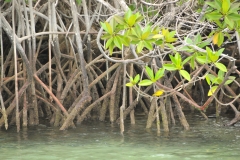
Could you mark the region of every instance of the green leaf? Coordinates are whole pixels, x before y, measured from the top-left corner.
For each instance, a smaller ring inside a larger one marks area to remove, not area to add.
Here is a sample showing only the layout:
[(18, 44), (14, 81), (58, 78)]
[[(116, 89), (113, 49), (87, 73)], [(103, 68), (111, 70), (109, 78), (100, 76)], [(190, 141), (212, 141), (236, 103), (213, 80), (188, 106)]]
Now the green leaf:
[(111, 25), (107, 22), (105, 22), (107, 30), (106, 31), (110, 34), (112, 35), (113, 34), (113, 30)]
[(216, 53), (217, 56), (220, 56), (223, 52), (225, 49), (226, 48), (223, 48), (219, 49)]
[(106, 43), (105, 49), (106, 47), (106, 49), (109, 48), (109, 47), (113, 41), (113, 38), (110, 38)]
[(198, 43), (198, 47), (203, 48), (211, 43), (209, 42), (211, 41), (205, 41), (203, 42), (199, 44)]
[(149, 26), (148, 24), (144, 29), (142, 33), (141, 39), (144, 40), (148, 38), (151, 32), (150, 24)]
[(167, 43), (171, 43), (176, 41), (177, 39), (178, 38), (166, 37), (165, 40)]
[(227, 17), (229, 16), (225, 16), (224, 21), (225, 23), (229, 25), (230, 29), (233, 29), (234, 25), (234, 22)]
[(210, 84), (211, 86), (211, 81), (208, 73), (205, 78), (209, 86)]
[(233, 76), (229, 76), (228, 79), (224, 84), (225, 85), (231, 84), (235, 79), (236, 77)]
[(132, 83), (126, 83), (127, 88), (128, 87), (131, 87), (135, 85)]
[(127, 35), (127, 37), (120, 35), (118, 35), (123, 45), (128, 46), (130, 45), (130, 39)]
[(218, 78), (223, 79), (224, 78), (224, 74), (225, 74), (223, 71), (219, 70), (218, 73)]
[(124, 18), (117, 15), (113, 17), (115, 18), (113, 19), (117, 20), (115, 21), (122, 25), (125, 25), (126, 23), (124, 20)]
[(164, 68), (160, 68), (155, 74), (155, 79), (154, 77), (155, 81), (156, 81), (160, 79), (162, 77), (163, 77), (165, 70)]
[(129, 19), (128, 18), (127, 22), (130, 27), (134, 26), (134, 25), (136, 22), (136, 17), (137, 19), (136, 15), (131, 15)]
[(130, 75), (129, 79), (130, 77), (130, 82), (133, 82), (134, 81), (132, 77)]
[[(77, 4), (80, 5), (81, 5), (82, 0), (76, 0)], [(5, 0), (5, 2), (8, 1), (10, 0)]]
[(225, 65), (221, 63), (217, 62), (215, 63), (214, 63), (217, 68), (224, 72), (227, 72), (227, 69)]
[(182, 76), (187, 80), (190, 81), (191, 78), (189, 73), (185, 70), (181, 70), (179, 71)]
[(191, 68), (194, 69), (195, 69), (195, 62), (196, 56), (192, 56), (190, 63)]
[(216, 52), (215, 52), (211, 54), (208, 54), (208, 56), (212, 63), (213, 61), (213, 63), (216, 62), (219, 58), (219, 57), (216, 53), (215, 55)]
[(115, 47), (114, 43), (112, 43), (109, 45), (109, 49), (110, 57), (112, 55), (113, 51), (113, 50)]
[(130, 17), (132, 14), (132, 12), (130, 8), (125, 14), (124, 17), (125, 21), (127, 22)]
[(133, 81), (136, 85), (140, 79), (140, 75), (138, 74), (137, 74), (134, 79)]
[(189, 44), (193, 44), (193, 43), (192, 39), (188, 38), (185, 38), (185, 41)]
[(238, 10), (240, 10), (240, 3), (232, 3), (230, 9), (229, 8), (229, 13), (237, 13)]
[(142, 32), (140, 25), (136, 24), (138, 25), (135, 25), (134, 29), (133, 27), (133, 32), (137, 37), (141, 38)]
[(225, 14), (227, 13), (230, 7), (230, 0), (222, 0), (222, 13)]
[(144, 45), (143, 41), (140, 41), (137, 46), (137, 53), (140, 53), (142, 50), (144, 46)]
[(213, 11), (213, 12), (206, 14), (206, 17), (210, 20), (220, 20), (218, 19), (222, 18), (223, 15), (216, 11)]
[(175, 58), (174, 56), (176, 63), (175, 64), (177, 68), (180, 67), (181, 68), (182, 67), (181, 64), (182, 60), (181, 56), (178, 52), (175, 54)]
[(174, 64), (165, 64), (163, 65), (164, 69), (171, 71), (173, 71), (177, 70), (177, 69)]
[(169, 36), (170, 37), (174, 37), (176, 32), (177, 31), (172, 31), (168, 34)]
[(184, 46), (180, 48), (179, 51), (181, 51), (190, 52), (190, 53), (195, 51), (191, 48), (187, 46)]
[(219, 86), (212, 86), (209, 91), (208, 93), (208, 97), (209, 96), (213, 95), (216, 90), (218, 87)]
[(101, 37), (102, 41), (103, 40), (109, 39), (113, 36), (108, 33), (107, 33), (102, 36)]
[(121, 39), (119, 36), (115, 36), (113, 39), (114, 43), (118, 48), (122, 50), (122, 46)]
[(213, 8), (219, 10), (220, 12), (221, 6), (217, 5), (216, 6), (216, 1), (212, 2), (207, 1), (206, 4), (207, 4)]
[(191, 56), (190, 56), (185, 59), (184, 60), (182, 63), (182, 65), (186, 65), (184, 64), (186, 63), (193, 57)]
[(197, 55), (196, 60), (201, 64), (209, 63), (210, 62), (207, 58), (206, 56), (198, 56)]
[(176, 60), (174, 56), (173, 58), (173, 56), (169, 54), (169, 58), (170, 58), (172, 63), (176, 65), (177, 65), (177, 61)]
[(202, 40), (200, 33), (198, 33), (194, 39), (194, 44), (197, 44), (203, 41)]
[(145, 67), (147, 74), (151, 80), (154, 80), (154, 73), (152, 69), (149, 67), (147, 66)]
[(146, 41), (142, 41), (144, 42), (144, 46), (151, 51), (152, 49), (153, 51), (153, 47), (151, 43), (145, 40)]
[(228, 14), (227, 17), (232, 20), (235, 21), (239, 21), (240, 19), (240, 15), (235, 13), (230, 13), (232, 14)]
[(140, 86), (148, 86), (154, 83), (152, 82), (154, 81), (152, 81), (148, 79), (145, 79), (141, 81), (137, 84)]
[(207, 54), (210, 55), (208, 54), (213, 54), (213, 51), (208, 47), (206, 47)]
[(163, 45), (163, 40), (161, 38), (160, 40), (158, 40), (154, 43), (159, 46)]

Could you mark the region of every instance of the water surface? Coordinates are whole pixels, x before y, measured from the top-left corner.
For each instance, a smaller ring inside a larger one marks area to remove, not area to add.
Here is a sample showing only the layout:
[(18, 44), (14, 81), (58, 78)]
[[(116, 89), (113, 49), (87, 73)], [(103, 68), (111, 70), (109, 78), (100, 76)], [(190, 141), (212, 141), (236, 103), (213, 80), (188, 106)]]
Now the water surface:
[(218, 121), (214, 119), (205, 120), (199, 116), (195, 115), (186, 117), (191, 127), (191, 131), (184, 131), (182, 127), (178, 124), (170, 128), (170, 133), (157, 135), (155, 126), (149, 130), (145, 130), (146, 118), (141, 116), (136, 117), (136, 125), (130, 125), (128, 120), (125, 121), (125, 132), (123, 136), (119, 133), (119, 126), (115, 125), (111, 126), (111, 124), (102, 122), (93, 122), (80, 125), (75, 129), (70, 129), (66, 131), (59, 131), (58, 128), (50, 127), (30, 127), (27, 129), (21, 129), (20, 133), (16, 133), (16, 129), (13, 126), (7, 131), (0, 129), (0, 159), (27, 160), (29, 159), (34, 160), (85, 160), (102, 160), (106, 159), (117, 160), (123, 159), (130, 160), (135, 160), (168, 159), (174, 160), (203, 159), (208, 160), (215, 159), (232, 160), (239, 159), (240, 155), (240, 128), (238, 125), (234, 127), (226, 127), (222, 125), (230, 120), (226, 118), (222, 118)]

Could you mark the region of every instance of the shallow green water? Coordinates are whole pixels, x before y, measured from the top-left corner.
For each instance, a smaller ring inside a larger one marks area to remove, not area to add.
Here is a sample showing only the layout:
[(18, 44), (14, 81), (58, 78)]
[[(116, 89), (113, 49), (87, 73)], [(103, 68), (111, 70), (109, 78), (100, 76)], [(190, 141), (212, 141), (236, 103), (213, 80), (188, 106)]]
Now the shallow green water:
[(178, 124), (170, 129), (170, 133), (166, 135), (162, 132), (160, 136), (157, 135), (155, 129), (147, 130), (145, 128), (146, 118), (141, 117), (137, 117), (136, 121), (137, 125), (130, 125), (127, 120), (124, 136), (119, 133), (119, 128), (117, 125), (113, 126), (107, 123), (94, 122), (78, 126), (77, 129), (72, 129), (65, 131), (60, 131), (56, 128), (48, 127), (29, 128), (26, 130), (22, 130), (17, 134), (14, 127), (8, 131), (0, 130), (0, 160), (4, 160), (11, 159), (16, 160), (20, 159), (25, 160), (62, 160), (60, 159), (67, 160), (96, 160), (103, 160), (108, 159), (115, 160), (134, 160), (169, 159), (174, 160), (203, 159), (208, 160), (213, 159), (234, 160), (240, 159), (240, 126), (230, 127), (224, 127), (223, 124), (230, 120), (225, 118), (218, 121), (217, 123), (215, 119), (210, 119), (207, 121), (196, 115), (187, 117), (191, 127), (191, 131), (184, 131), (182, 127)]

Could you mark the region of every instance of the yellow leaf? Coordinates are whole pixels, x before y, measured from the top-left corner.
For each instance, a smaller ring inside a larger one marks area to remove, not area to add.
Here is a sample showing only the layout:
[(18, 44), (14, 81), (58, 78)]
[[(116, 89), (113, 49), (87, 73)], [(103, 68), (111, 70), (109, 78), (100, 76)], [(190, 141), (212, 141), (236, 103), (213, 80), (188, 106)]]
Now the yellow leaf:
[(126, 85), (127, 87), (131, 87), (135, 85), (132, 83), (127, 83)]
[(208, 93), (208, 96), (212, 96), (218, 87), (219, 86), (214, 86), (212, 87), (211, 87)]
[(163, 38), (163, 35), (159, 34), (154, 35), (152, 38), (157, 39)]
[(219, 33), (215, 33), (213, 37), (213, 43), (214, 45), (218, 43), (218, 41)]
[(169, 34), (169, 33), (168, 29), (163, 28), (162, 30), (162, 34), (165, 36)]
[(160, 96), (164, 93), (164, 90), (159, 90), (157, 91), (152, 95), (155, 96), (157, 97)]

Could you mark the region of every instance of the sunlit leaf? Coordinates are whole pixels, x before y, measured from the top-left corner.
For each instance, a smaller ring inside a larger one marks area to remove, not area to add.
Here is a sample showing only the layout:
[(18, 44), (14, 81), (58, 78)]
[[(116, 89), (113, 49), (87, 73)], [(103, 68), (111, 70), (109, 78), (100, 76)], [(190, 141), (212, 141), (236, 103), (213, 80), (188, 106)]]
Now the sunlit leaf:
[(232, 13), (230, 14), (228, 14), (227, 17), (232, 20), (235, 21), (239, 21), (240, 19), (240, 14)]
[(122, 49), (122, 42), (120, 37), (119, 36), (115, 36), (113, 39), (115, 45), (120, 49)]
[(236, 77), (233, 76), (229, 76), (228, 79), (224, 84), (225, 85), (231, 84), (235, 79)]
[(130, 82), (133, 82), (134, 81), (132, 77), (130, 75), (129, 79), (130, 77)]
[(182, 76), (187, 80), (190, 81), (191, 78), (189, 73), (185, 70), (181, 70), (179, 71)]
[(115, 16), (114, 17), (114, 18), (119, 24), (124, 25), (125, 23), (124, 18), (117, 15)]
[(158, 39), (165, 37), (164, 36), (160, 34), (157, 34), (155, 35), (151, 38)]
[(218, 41), (219, 33), (215, 33), (213, 37), (213, 43), (214, 45), (218, 44)]
[(135, 85), (132, 83), (126, 83), (127, 88), (128, 87), (131, 87)]
[(197, 56), (196, 58), (197, 62), (199, 62), (201, 64), (209, 63), (209, 61), (206, 56)]
[(151, 80), (154, 80), (154, 73), (152, 69), (150, 67), (146, 66), (146, 68), (145, 68), (148, 75)]
[(153, 47), (151, 43), (146, 40), (144, 41), (142, 42), (144, 42), (144, 46), (151, 51), (152, 49), (153, 51)]
[(218, 87), (219, 86), (212, 86), (209, 91), (208, 93), (208, 97), (209, 96), (213, 95), (216, 90)]
[(173, 71), (177, 70), (177, 69), (174, 64), (165, 64), (163, 65), (164, 69), (171, 71)]
[(125, 14), (124, 17), (124, 18), (127, 23), (128, 18), (129, 19), (132, 14), (132, 12), (130, 8)]
[(219, 70), (218, 73), (218, 77), (222, 79), (224, 78), (224, 74), (225, 74), (223, 71)]
[(165, 36), (169, 34), (169, 33), (168, 29), (163, 28), (162, 30), (162, 34)]
[(137, 74), (134, 79), (133, 81), (136, 85), (140, 79), (140, 75), (138, 74)]
[(109, 23), (105, 22), (107, 30), (106, 31), (110, 34), (112, 35), (113, 33), (113, 31), (112, 27)]
[(148, 79), (145, 79), (141, 81), (137, 84), (140, 86), (148, 86), (154, 83), (152, 81)]
[(115, 47), (114, 44), (115, 43), (111, 43), (109, 46), (109, 50), (110, 56), (112, 55), (114, 47)]
[(194, 56), (191, 58), (190, 65), (192, 69), (195, 69), (195, 62), (196, 56)]
[(234, 25), (234, 21), (232, 21), (232, 20), (227, 17), (229, 16), (225, 16), (224, 21), (225, 23), (229, 25), (230, 29), (233, 29)]
[(155, 74), (155, 78), (154, 78), (156, 81), (162, 77), (163, 77), (165, 70), (164, 68), (160, 68)]
[(217, 62), (215, 63), (214, 63), (217, 68), (224, 72), (227, 72), (227, 69), (225, 65), (221, 63)]
[(176, 60), (174, 56), (173, 58), (173, 56), (169, 54), (169, 58), (170, 58), (173, 64), (177, 65), (177, 61)]
[(222, 32), (220, 32), (218, 37), (218, 41), (217, 44), (219, 48), (223, 43), (224, 39), (224, 36)]
[(110, 46), (113, 41), (113, 38), (110, 38), (106, 43), (105, 49), (106, 47), (106, 49), (109, 48), (109, 44)]
[(184, 65), (193, 57), (191, 56), (190, 56), (185, 59), (184, 60), (182, 63), (182, 65)]
[(206, 17), (210, 20), (220, 20), (218, 19), (222, 18), (223, 15), (221, 14), (217, 11), (213, 11), (213, 12), (206, 14)]
[(168, 43), (171, 43), (176, 41), (177, 39), (178, 38), (166, 37), (165, 41)]
[(230, 7), (230, 0), (222, 0), (222, 13), (225, 14), (227, 13)]
[(140, 41), (137, 45), (137, 53), (140, 53), (142, 50), (144, 46), (144, 45), (143, 41)]
[(209, 75), (210, 74), (206, 75), (206, 77), (205, 78), (209, 86), (210, 84), (211, 86), (211, 81)]

